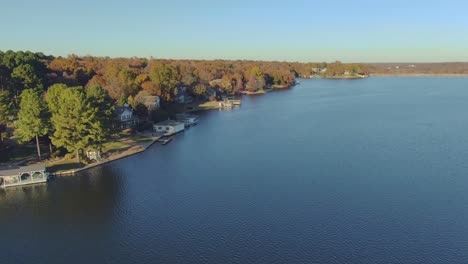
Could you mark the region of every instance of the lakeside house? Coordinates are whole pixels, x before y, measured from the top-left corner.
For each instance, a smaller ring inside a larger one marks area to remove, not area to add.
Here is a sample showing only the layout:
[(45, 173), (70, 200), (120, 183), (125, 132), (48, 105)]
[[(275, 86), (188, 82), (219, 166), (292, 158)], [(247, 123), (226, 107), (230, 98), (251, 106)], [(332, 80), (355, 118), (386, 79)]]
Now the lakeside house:
[(204, 98), (207, 100), (216, 100), (218, 94), (221, 94), (220, 89), (217, 87), (211, 87), (213, 88), (209, 88), (204, 95)]
[(177, 91), (177, 93), (175, 97), (175, 102), (181, 104), (185, 104), (193, 102), (193, 98), (187, 93), (188, 88), (187, 87), (183, 85), (180, 85), (176, 87)]
[(161, 133), (166, 136), (172, 135), (184, 130), (185, 126), (184, 122), (177, 121), (173, 120), (166, 120), (164, 121), (163, 121), (153, 125), (153, 131), (157, 133)]
[(125, 106), (116, 106), (115, 109), (115, 114), (117, 123), (114, 127), (121, 130), (135, 127), (138, 122), (137, 118), (134, 114), (132, 109), (130, 108), (128, 104), (123, 105)]

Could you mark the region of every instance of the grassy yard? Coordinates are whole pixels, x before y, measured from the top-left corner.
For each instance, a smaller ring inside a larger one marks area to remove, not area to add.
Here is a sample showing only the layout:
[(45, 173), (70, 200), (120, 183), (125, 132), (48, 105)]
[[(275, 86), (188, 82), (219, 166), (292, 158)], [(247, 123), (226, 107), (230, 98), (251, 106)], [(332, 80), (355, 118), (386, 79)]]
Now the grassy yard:
[(119, 140), (115, 140), (117, 141), (108, 142), (103, 145), (103, 152), (105, 153), (110, 151), (114, 151), (124, 149), (129, 147), (129, 144)]
[(219, 103), (216, 101), (206, 101), (208, 102), (201, 103), (197, 106), (204, 109), (215, 109), (219, 108)]
[(272, 88), (277, 89), (282, 89), (289, 88), (289, 85), (273, 85)]
[(216, 109), (220, 108), (218, 102), (214, 101), (194, 101), (194, 102), (186, 104), (174, 104), (167, 106), (167, 110), (172, 113), (178, 113), (191, 112), (205, 110), (212, 109)]
[(138, 135), (131, 135), (127, 136), (125, 135), (121, 135), (118, 137), (109, 142), (103, 144), (103, 153), (106, 153), (118, 151), (123, 151), (128, 149), (131, 147), (137, 145), (135, 144), (146, 143), (152, 141), (152, 139), (144, 136)]
[(82, 168), (86, 165), (82, 163), (76, 163), (76, 159), (69, 159), (65, 158), (57, 161), (48, 162), (46, 165), (47, 167), (47, 171), (51, 173), (56, 173), (58, 172), (72, 170)]
[[(143, 134), (133, 134), (132, 130), (125, 130), (109, 138), (109, 141), (103, 144), (102, 155), (102, 160), (111, 160), (130, 155), (143, 149), (153, 140), (150, 132)], [(37, 162), (37, 150), (35, 145), (30, 144), (12, 146), (1, 153), (0, 158), (1, 165), (25, 163), (33, 163)], [(49, 172), (54, 173), (82, 168), (85, 167), (87, 162), (84, 160), (80, 163), (76, 163), (75, 157), (68, 155), (64, 157), (50, 158), (50, 151), (48, 145), (41, 145), (42, 162), (45, 162)]]
[(131, 137), (131, 140), (135, 141), (137, 143), (146, 143), (152, 141), (152, 139), (147, 137), (136, 135)]

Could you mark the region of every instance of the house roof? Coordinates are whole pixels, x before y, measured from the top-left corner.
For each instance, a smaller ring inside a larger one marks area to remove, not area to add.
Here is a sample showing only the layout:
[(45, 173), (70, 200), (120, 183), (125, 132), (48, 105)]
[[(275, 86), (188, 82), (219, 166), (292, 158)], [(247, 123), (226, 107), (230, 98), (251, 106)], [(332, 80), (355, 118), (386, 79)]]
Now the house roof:
[(154, 125), (172, 126), (176, 126), (181, 124), (185, 124), (182, 122), (181, 122), (173, 120), (167, 120), (160, 122)]
[(35, 165), (24, 166), (14, 165), (4, 166), (0, 166), (0, 176), (12, 176), (17, 175), (24, 172), (41, 171), (45, 171), (45, 165), (43, 164), (33, 164)]
[(117, 115), (121, 115), (123, 113), (127, 110), (131, 112), (133, 112), (131, 108), (128, 106), (115, 106), (115, 112)]

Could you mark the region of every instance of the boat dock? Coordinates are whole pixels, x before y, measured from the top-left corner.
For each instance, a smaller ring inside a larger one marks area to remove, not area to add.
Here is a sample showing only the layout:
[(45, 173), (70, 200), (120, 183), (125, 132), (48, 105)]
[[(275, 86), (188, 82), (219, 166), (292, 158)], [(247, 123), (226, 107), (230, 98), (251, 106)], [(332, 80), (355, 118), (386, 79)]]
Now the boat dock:
[(13, 166), (5, 168), (4, 170), (0, 170), (0, 188), (4, 188), (31, 184), (42, 183), (47, 182), (49, 175), (46, 171), (44, 164), (35, 164), (37, 165), (23, 166)]
[(180, 114), (176, 114), (176, 119), (179, 121), (184, 123), (185, 128), (187, 128), (194, 125), (198, 124), (199, 120), (198, 121), (198, 116), (196, 115), (184, 113)]
[(240, 106), (241, 104), (241, 100), (233, 97), (224, 97), (223, 100), (218, 102), (220, 108), (232, 108), (234, 106)]
[(161, 145), (165, 145), (167, 144), (173, 140), (173, 137), (168, 137), (170, 138), (161, 138), (157, 140), (157, 142), (161, 142), (163, 144)]
[(234, 105), (241, 105), (241, 100), (239, 99), (229, 99), (230, 102)]

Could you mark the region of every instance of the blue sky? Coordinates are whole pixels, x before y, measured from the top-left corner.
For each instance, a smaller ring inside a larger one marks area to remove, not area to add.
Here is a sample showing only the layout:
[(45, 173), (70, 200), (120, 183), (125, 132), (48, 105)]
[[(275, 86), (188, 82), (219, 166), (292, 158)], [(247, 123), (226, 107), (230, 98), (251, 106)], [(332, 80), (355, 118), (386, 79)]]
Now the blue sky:
[(468, 61), (468, 1), (455, 0), (437, 1), (408, 0), (376, 1), (363, 0), (307, 1), (262, 1), (248, 0), (226, 1), (200, 0), (196, 1), (168, 0), (115, 1), (83, 0), (70, 1), (36, 0), (0, 0), (0, 50), (22, 50), (41, 51), (47, 54), (64, 56), (70, 54), (121, 57), (131, 56), (182, 59), (243, 59), (315, 62), (341, 60), (345, 62), (421, 62)]

